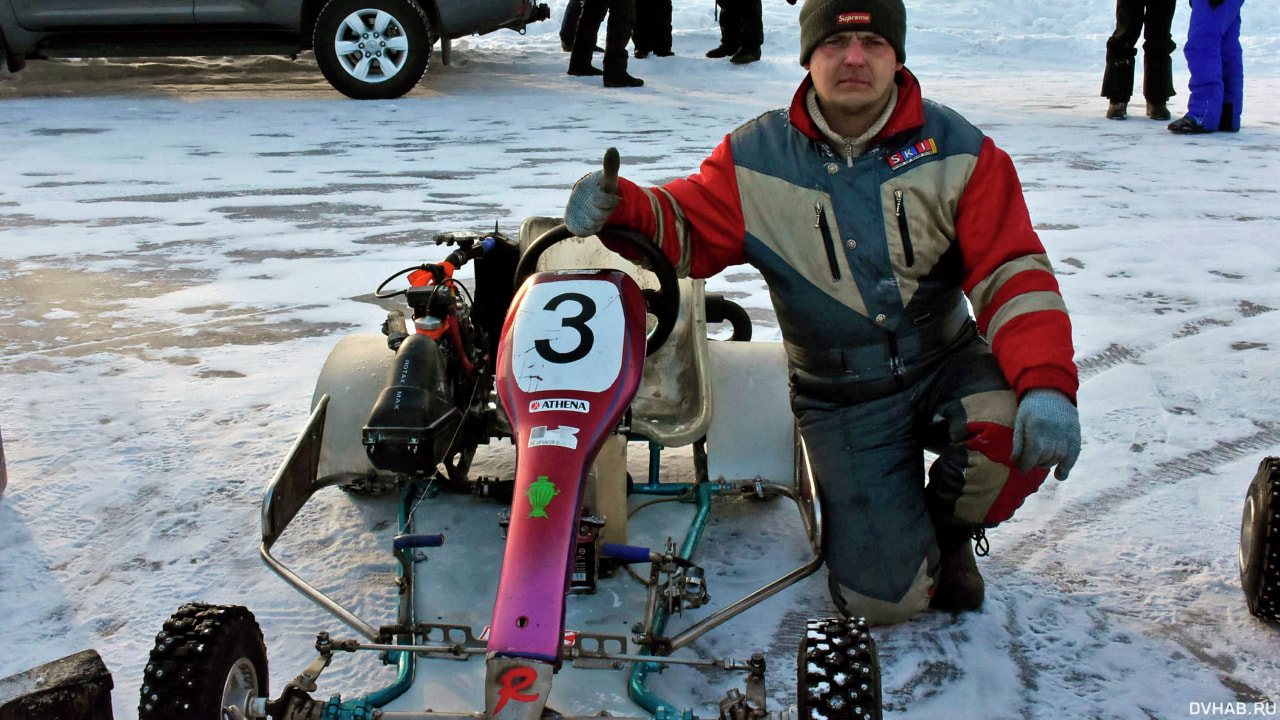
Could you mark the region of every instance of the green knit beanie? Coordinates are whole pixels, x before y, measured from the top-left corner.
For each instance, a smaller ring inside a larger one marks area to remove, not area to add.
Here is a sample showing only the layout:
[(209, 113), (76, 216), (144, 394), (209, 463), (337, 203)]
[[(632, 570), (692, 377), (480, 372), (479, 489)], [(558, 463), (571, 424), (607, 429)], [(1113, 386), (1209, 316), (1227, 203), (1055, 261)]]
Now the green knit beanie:
[(905, 62), (905, 40), (906, 32), (905, 9), (902, 0), (805, 0), (799, 16), (801, 28), (801, 65), (806, 65), (814, 49), (830, 35), (848, 31), (868, 31), (877, 33), (886, 39), (894, 50), (899, 62)]

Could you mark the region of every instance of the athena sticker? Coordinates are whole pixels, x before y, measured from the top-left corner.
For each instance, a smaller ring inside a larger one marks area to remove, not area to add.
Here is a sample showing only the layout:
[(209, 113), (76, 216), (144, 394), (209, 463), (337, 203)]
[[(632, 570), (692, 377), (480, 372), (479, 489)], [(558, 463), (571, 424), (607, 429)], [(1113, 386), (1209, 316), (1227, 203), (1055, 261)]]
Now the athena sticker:
[(520, 307), (512, 337), (512, 368), (519, 388), (528, 393), (564, 390), (584, 392), (602, 392), (614, 385), (620, 375), (625, 337), (625, 319), (620, 291), (615, 284), (602, 280), (562, 280), (536, 284), (530, 287)]
[(538, 426), (531, 429), (528, 447), (534, 447), (552, 445), (575, 450), (578, 446), (576, 434), (579, 432), (579, 428), (567, 426), (560, 426), (554, 429), (550, 429), (546, 426)]
[(555, 411), (568, 411), (580, 413), (590, 413), (590, 402), (585, 400), (552, 398), (552, 399), (533, 400), (529, 404), (529, 411), (534, 413), (538, 412)]

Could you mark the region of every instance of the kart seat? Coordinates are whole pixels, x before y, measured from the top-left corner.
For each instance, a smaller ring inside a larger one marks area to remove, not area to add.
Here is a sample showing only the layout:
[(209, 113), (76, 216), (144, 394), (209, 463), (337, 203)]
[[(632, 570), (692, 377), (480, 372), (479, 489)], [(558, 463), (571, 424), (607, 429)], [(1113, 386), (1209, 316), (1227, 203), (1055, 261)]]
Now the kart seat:
[[(631, 432), (665, 447), (677, 447), (690, 444), (706, 435), (712, 419), (711, 381), (705, 311), (704, 280), (683, 278), (679, 280), (681, 300), (676, 324), (669, 339), (646, 361), (639, 388), (632, 405)], [(631, 275), (643, 289), (657, 289), (657, 281), (651, 274), (606, 248), (596, 237), (566, 239), (542, 255), (537, 266), (538, 271), (581, 269), (616, 269)], [(536, 216), (524, 220), (518, 233), (521, 253), (539, 236), (563, 222), (561, 218)]]

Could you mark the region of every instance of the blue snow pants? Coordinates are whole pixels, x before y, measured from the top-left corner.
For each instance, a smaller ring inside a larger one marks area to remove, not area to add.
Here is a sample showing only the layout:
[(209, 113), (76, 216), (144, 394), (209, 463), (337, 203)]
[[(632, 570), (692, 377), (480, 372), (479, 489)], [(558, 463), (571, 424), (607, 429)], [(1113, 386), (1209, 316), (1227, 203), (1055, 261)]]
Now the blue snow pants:
[(1209, 130), (1239, 131), (1243, 98), (1243, 76), (1242, 49), (1239, 41), (1242, 0), (1225, 0), (1216, 8), (1211, 5), (1210, 0), (1192, 0), (1192, 11), (1184, 53), (1190, 72), (1190, 92), (1187, 115)]

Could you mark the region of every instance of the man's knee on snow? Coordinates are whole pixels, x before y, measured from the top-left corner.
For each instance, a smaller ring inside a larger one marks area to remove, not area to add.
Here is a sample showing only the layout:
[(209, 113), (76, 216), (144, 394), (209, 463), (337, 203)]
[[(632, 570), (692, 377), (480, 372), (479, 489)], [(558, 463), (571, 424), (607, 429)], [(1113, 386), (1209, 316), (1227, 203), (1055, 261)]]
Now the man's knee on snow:
[(929, 563), (927, 559), (922, 562), (916, 577), (902, 598), (894, 602), (869, 597), (844, 586), (833, 576), (829, 576), (829, 589), (836, 608), (844, 615), (851, 618), (865, 618), (870, 626), (881, 626), (899, 624), (909, 620), (929, 607), (934, 582), (934, 578), (929, 571)]

